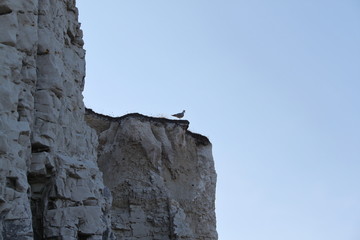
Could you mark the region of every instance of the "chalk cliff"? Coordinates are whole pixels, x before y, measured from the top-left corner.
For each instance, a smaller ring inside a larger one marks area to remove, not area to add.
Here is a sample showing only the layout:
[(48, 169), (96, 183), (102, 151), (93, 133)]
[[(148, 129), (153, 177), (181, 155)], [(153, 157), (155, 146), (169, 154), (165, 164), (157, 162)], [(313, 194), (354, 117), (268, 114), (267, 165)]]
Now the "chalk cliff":
[(82, 95), (85, 73), (85, 53), (75, 0), (0, 0), (0, 240), (15, 239), (23, 240), (40, 239), (62, 240), (89, 239), (216, 239), (214, 204), (216, 175), (211, 154), (211, 143), (204, 137), (187, 131), (189, 122), (152, 118), (136, 114), (117, 118), (110, 118), (85, 109)]
[(189, 122), (185, 120), (173, 120), (149, 117), (138, 114), (129, 114), (118, 118), (114, 118), (95, 113), (87, 109), (86, 120), (97, 132), (99, 137), (98, 158), (99, 167), (104, 174), (104, 184), (109, 187), (113, 194), (113, 203), (111, 208), (112, 224), (112, 230), (119, 239), (217, 239), (214, 202), (216, 179), (210, 141), (205, 137), (188, 131)]
[(0, 239), (70, 239), (101, 239), (110, 235), (108, 210), (111, 204), (111, 192), (104, 187), (102, 175), (97, 166), (96, 150), (97, 140), (95, 132), (83, 122), (85, 109), (82, 98), (82, 93), (84, 85), (85, 65), (82, 35), (78, 21), (78, 13), (74, 1), (46, 0), (0, 0), (0, 156), (1, 160), (0, 175)]

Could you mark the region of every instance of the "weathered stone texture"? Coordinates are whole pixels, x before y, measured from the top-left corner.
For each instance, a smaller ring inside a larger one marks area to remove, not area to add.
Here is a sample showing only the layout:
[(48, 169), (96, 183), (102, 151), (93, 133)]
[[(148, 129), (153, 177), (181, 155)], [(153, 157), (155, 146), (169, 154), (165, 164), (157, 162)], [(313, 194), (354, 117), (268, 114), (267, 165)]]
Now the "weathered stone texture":
[(102, 181), (102, 175), (97, 166), (96, 157), (97, 135), (85, 123), (83, 119), (85, 109), (82, 98), (83, 82), (85, 74), (85, 65), (82, 35), (78, 21), (78, 15), (74, 0), (0, 0), (0, 178), (0, 239), (97, 239), (110, 238), (108, 210), (111, 204), (111, 196)]
[(98, 161), (99, 166), (104, 174), (104, 181), (113, 193), (113, 204), (111, 210), (113, 231), (119, 239), (140, 239), (144, 240), (157, 239), (192, 239), (203, 240), (217, 239), (215, 213), (215, 192), (216, 176), (210, 143), (206, 137), (192, 133), (187, 130), (189, 122), (185, 120), (173, 120), (147, 117), (139, 114), (132, 114), (117, 118), (113, 118), (101, 115), (88, 110), (86, 116), (87, 123), (96, 129), (99, 136)]
[(85, 111), (82, 94), (84, 85), (85, 65), (82, 35), (74, 0), (0, 0), (0, 240), (76, 240), (90, 240), (133, 239), (216, 239), (214, 204), (216, 175), (211, 154), (211, 145), (207, 138), (187, 131), (189, 122), (147, 117), (137, 114), (114, 119), (88, 111), (87, 120), (93, 129), (88, 126), (84, 119)]

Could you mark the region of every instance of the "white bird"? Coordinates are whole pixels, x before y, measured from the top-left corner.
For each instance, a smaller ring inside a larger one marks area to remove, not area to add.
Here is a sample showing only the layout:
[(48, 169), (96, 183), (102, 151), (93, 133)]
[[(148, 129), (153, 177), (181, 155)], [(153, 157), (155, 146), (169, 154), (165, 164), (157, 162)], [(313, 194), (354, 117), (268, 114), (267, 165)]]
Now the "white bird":
[(181, 113), (173, 114), (172, 116), (179, 118), (185, 117), (184, 116), (185, 111), (184, 109)]

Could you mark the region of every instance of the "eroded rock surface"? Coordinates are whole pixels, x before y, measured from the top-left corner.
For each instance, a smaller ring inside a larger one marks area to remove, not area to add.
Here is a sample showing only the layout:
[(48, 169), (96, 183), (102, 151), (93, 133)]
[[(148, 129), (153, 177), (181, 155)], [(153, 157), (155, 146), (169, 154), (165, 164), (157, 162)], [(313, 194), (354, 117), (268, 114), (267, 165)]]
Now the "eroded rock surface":
[(113, 204), (111, 209), (112, 223), (112, 228), (118, 239), (140, 239), (144, 240), (157, 239), (193, 239), (204, 240), (217, 239), (215, 213), (215, 195), (216, 175), (212, 155), (211, 144), (206, 137), (187, 131), (189, 122), (185, 120), (172, 120), (161, 118), (153, 118), (137, 114), (131, 114), (118, 118), (113, 118), (95, 113), (87, 109), (86, 120), (97, 132), (99, 137), (98, 158), (99, 167), (104, 174), (105, 185), (109, 187), (113, 196)]
[(111, 204), (111, 193), (104, 187), (101, 173), (98, 169), (96, 155), (97, 137), (94, 131), (86, 125), (83, 118), (85, 109), (82, 98), (83, 82), (85, 74), (85, 65), (82, 35), (78, 21), (78, 14), (74, 0), (0, 0), (0, 183), (0, 239), (101, 239), (110, 235), (108, 210)]
[(211, 145), (207, 138), (187, 131), (189, 122), (145, 117), (139, 114), (128, 115), (121, 118), (111, 118), (89, 111), (86, 117), (91, 127), (84, 120), (85, 110), (82, 94), (84, 85), (85, 65), (82, 35), (74, 0), (0, 0), (0, 240), (100, 240), (124, 239), (128, 240), (143, 239), (216, 239), (214, 204), (216, 175), (211, 154)]

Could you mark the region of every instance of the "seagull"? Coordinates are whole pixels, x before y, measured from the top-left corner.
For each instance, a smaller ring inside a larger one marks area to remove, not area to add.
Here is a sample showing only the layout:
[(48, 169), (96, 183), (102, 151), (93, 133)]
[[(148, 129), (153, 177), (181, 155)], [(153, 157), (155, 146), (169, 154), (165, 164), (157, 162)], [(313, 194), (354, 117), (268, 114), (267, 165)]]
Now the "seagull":
[(173, 114), (172, 116), (179, 118), (185, 117), (184, 116), (185, 111), (184, 109), (181, 113)]

